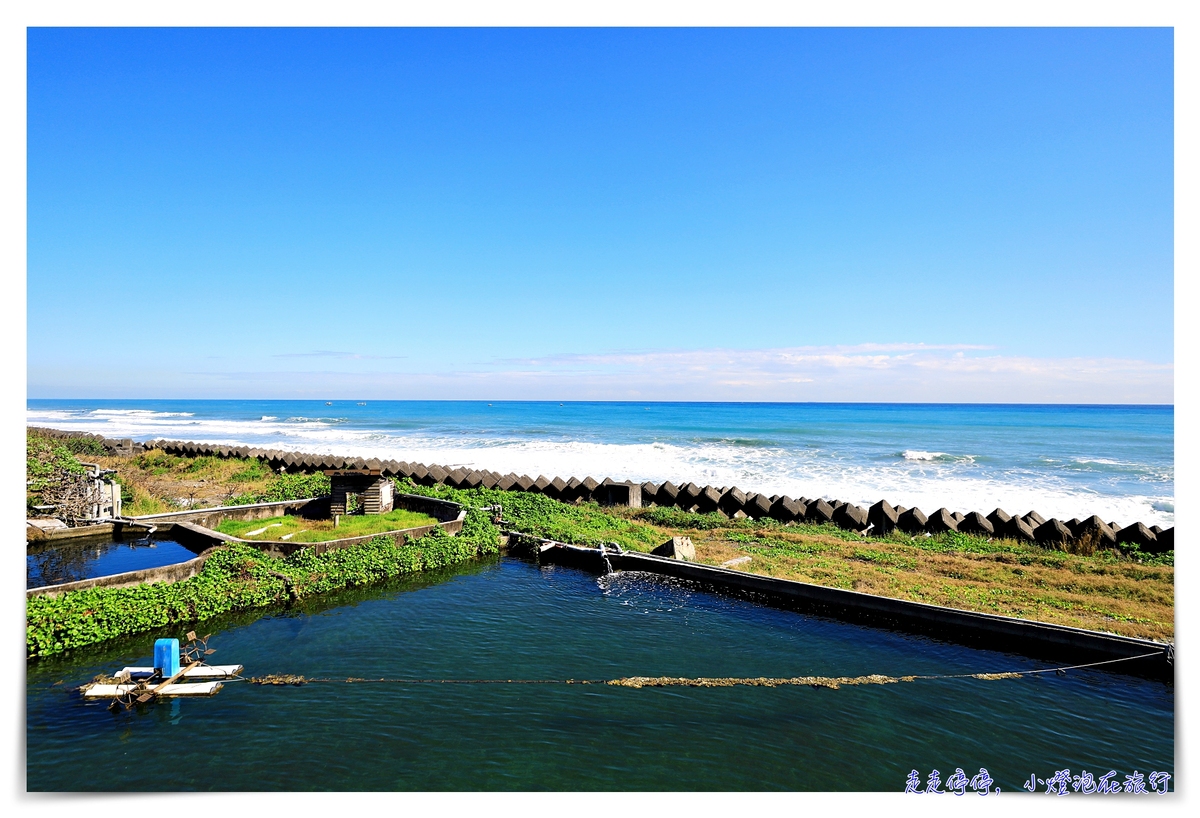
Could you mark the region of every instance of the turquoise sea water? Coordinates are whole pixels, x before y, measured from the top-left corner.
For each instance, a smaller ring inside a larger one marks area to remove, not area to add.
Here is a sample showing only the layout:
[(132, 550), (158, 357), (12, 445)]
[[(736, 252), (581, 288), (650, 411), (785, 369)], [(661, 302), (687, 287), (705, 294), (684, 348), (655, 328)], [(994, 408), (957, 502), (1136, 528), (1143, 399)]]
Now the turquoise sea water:
[(1063, 519), (1098, 514), (1108, 521), (1174, 525), (1174, 414), (1172, 406), (1076, 406), (1040, 405), (623, 403), (351, 401), (192, 401), (29, 400), (28, 423), (144, 440), (163, 437), (482, 468), (521, 474), (705, 483), (773, 494), (834, 498), (868, 505), (884, 497), (894, 504), (986, 513), (999, 506), (1014, 514), (1034, 510)]
[[(901, 790), (914, 768), (924, 783), (935, 768), (944, 782), (960, 767), (971, 777), (986, 768), (1007, 799), (1032, 775), (1046, 780), (1065, 768), (1076, 774), (1174, 772), (1174, 689), (1162, 683), (1091, 670), (997, 682), (965, 679), (826, 689), (779, 687), (628, 689), (597, 685), (313, 684), (301, 687), (262, 687), (234, 681), (210, 699), (164, 701), (114, 715), (101, 703), (85, 703), (71, 689), (98, 673), (150, 662), (153, 633), (30, 663), (27, 676), (27, 785), (30, 790), (269, 790), (282, 789), (427, 790)], [(247, 675), (287, 673), (318, 677), (394, 677), (436, 679), (607, 679), (631, 675), (740, 676), (954, 674), (1028, 669), (1043, 666), (1032, 660), (767, 608), (642, 574), (595, 575), (503, 558), (313, 601), (291, 610), (224, 618), (212, 623), (213, 662), (245, 664)]]

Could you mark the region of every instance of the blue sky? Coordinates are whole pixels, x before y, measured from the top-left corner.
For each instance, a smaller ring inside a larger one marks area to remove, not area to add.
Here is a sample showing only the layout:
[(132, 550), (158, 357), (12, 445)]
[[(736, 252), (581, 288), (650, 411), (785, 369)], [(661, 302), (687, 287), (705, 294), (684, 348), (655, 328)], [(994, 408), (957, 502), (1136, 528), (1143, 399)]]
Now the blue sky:
[(272, 397), (1169, 402), (1173, 401), (1173, 47), (1170, 29), (31, 29), (28, 38), (28, 390), (31, 397)]

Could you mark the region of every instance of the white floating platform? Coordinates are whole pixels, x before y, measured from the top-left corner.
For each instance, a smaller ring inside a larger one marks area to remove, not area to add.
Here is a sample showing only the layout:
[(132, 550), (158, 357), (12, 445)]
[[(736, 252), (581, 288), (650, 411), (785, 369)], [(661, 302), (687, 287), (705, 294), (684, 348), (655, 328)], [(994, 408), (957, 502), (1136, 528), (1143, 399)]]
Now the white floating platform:
[[(214, 681), (184, 684), (174, 684), (168, 685), (157, 692), (155, 696), (164, 697), (207, 696), (215, 695), (223, 686), (221, 682)], [(137, 685), (127, 684), (95, 684), (83, 691), (84, 698), (114, 698), (137, 689)]]
[[(200, 666), (189, 669), (182, 675), (181, 679), (192, 680), (221, 679), (234, 677), (244, 669), (242, 665), (218, 665), (216, 666)], [(114, 674), (120, 676), (123, 672), (128, 672), (131, 679), (141, 679), (148, 678), (154, 674), (154, 667), (126, 667)]]

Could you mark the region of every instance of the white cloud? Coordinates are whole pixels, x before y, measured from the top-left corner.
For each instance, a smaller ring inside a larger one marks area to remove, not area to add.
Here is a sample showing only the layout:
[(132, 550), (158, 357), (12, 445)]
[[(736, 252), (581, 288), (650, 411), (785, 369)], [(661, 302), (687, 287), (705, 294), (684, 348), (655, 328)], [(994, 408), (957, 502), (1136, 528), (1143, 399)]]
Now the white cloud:
[(803, 347), (750, 350), (712, 349), (627, 351), (580, 354), (557, 354), (531, 359), (500, 359), (440, 371), (283, 371), (267, 365), (254, 371), (146, 372), (142, 383), (124, 381), (116, 387), (90, 376), (87, 371), (30, 372), (30, 395), (116, 397), (112, 387), (129, 397), (275, 397), (284, 398), (634, 400), (1130, 403), (1173, 403), (1174, 365), (1127, 359), (1097, 358), (1042, 358), (996, 354), (991, 348), (969, 345), (867, 344), (856, 346)]

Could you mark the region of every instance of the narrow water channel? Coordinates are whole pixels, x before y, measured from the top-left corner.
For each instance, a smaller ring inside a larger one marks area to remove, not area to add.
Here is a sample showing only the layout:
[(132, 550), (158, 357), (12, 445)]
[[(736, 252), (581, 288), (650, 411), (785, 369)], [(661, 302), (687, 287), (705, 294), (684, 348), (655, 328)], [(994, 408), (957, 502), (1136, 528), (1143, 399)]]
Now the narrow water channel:
[[(1075, 774), (1174, 772), (1174, 690), (1168, 684), (1096, 671), (996, 681), (965, 679), (825, 689), (778, 687), (628, 689), (596, 685), (311, 684), (301, 687), (263, 687), (235, 681), (211, 699), (165, 701), (114, 715), (101, 703), (86, 703), (70, 690), (99, 672), (150, 661), (153, 634), (64, 657), (30, 662), (27, 679), (27, 785), (29, 790), (541, 790), (903, 790), (909, 771), (974, 774), (984, 766), (1004, 793), (1023, 793), (1022, 782), (1068, 768)], [(309, 603), (298, 609), (224, 619), (213, 623), (214, 663), (244, 663), (247, 676), (284, 673), (318, 677), (395, 677), (437, 679), (605, 679), (629, 676), (836, 676), (976, 673), (1034, 668), (1041, 662), (758, 606), (642, 574), (603, 576), (506, 558)]]

